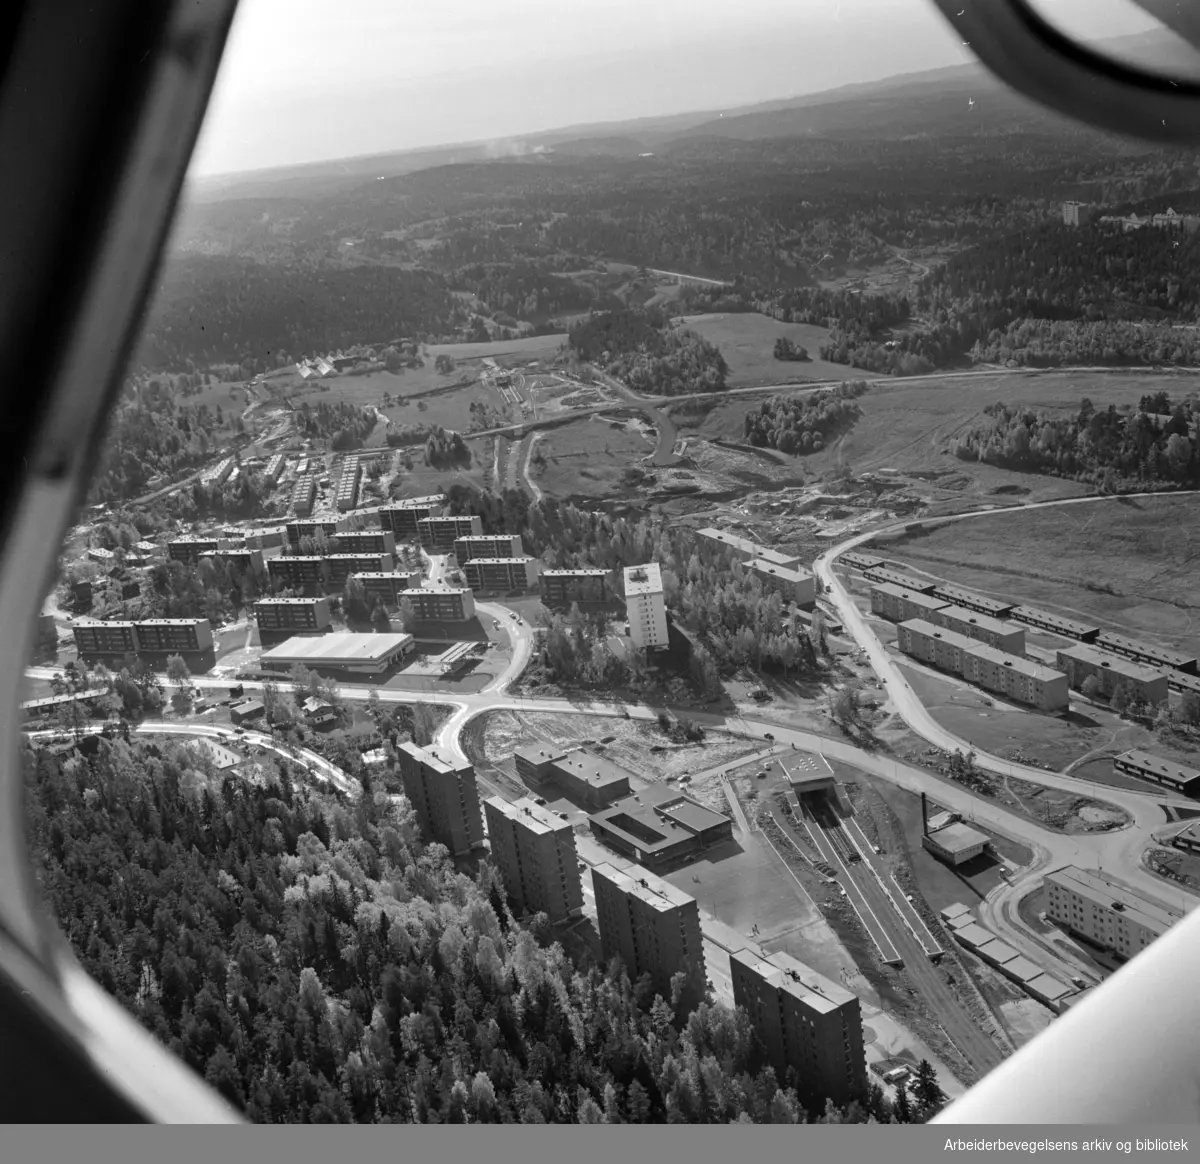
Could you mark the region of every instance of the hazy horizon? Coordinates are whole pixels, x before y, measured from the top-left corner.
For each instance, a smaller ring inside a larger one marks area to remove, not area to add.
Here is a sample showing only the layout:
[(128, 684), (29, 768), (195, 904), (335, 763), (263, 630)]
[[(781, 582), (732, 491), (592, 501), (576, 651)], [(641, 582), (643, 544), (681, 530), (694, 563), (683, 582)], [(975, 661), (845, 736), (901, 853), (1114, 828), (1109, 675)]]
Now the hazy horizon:
[[(564, 127), (739, 107), (968, 62), (975, 58), (927, 0), (751, 0), (736, 9), (717, 0), (661, 0), (652, 7), (630, 0), (606, 0), (604, 6), (563, 0), (524, 0), (515, 16), (475, 0), (443, 0), (433, 9), (407, 9), (385, 0), (242, 0), (190, 174), (198, 178), (469, 142), (498, 141)], [(1041, 7), (1071, 29), (1097, 38), (1139, 32), (1156, 26), (1125, 0), (1043, 0)]]

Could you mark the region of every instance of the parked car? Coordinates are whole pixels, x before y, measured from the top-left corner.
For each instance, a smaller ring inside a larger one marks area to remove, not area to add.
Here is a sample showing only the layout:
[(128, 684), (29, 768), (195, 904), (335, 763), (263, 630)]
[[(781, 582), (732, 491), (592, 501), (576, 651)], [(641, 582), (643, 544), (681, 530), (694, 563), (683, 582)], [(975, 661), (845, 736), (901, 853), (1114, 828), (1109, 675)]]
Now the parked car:
[(764, 739), (768, 741), (774, 742), (775, 738), (772, 733), (764, 733)]

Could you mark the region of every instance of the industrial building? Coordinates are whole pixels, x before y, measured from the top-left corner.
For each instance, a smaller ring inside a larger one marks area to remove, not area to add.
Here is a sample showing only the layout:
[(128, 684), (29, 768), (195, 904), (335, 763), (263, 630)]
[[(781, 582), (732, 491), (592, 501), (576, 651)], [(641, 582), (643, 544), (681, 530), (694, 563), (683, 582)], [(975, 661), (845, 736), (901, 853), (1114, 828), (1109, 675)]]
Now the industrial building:
[(351, 576), (360, 582), (368, 594), (378, 596), (385, 604), (394, 606), (399, 604), (401, 594), (407, 590), (420, 587), (422, 579), (420, 572), (393, 572), (370, 571), (356, 573)]
[(1069, 706), (1069, 685), (1066, 675), (1036, 661), (1019, 657), (981, 643), (974, 646), (964, 654), (962, 677), (969, 682), (1018, 702), (1049, 712), (1064, 710)]
[(303, 539), (310, 538), (316, 539), (321, 538), (331, 540), (336, 536), (338, 523), (336, 519), (317, 519), (310, 518), (288, 522), (285, 527), (288, 544), (294, 549), (298, 547)]
[(1101, 631), (1094, 641), (1097, 648), (1113, 653), (1145, 666), (1167, 670), (1175, 670), (1192, 675), (1197, 675), (1197, 658), (1193, 655), (1162, 648), (1107, 631)]
[(1025, 650), (1025, 631), (1021, 626), (1008, 620), (999, 619), (956, 606), (944, 606), (934, 612), (931, 620), (934, 624), (956, 632), (1012, 655), (1021, 656)]
[(997, 619), (1008, 618), (1015, 604), (995, 599), (949, 583), (943, 583), (934, 588), (932, 592), (934, 596), (945, 600), (946, 604), (962, 608)]
[(1121, 685), (1140, 702), (1156, 705), (1168, 701), (1169, 689), (1167, 675), (1100, 650), (1093, 646), (1080, 643), (1056, 652), (1056, 667), (1065, 673), (1073, 689), (1080, 690), (1088, 677), (1093, 676), (1098, 680), (1100, 693), (1107, 698)]
[(520, 558), (524, 556), (524, 549), (520, 535), (510, 535), (506, 534), (488, 535), (479, 534), (455, 538), (453, 553), (458, 563), (462, 565), (474, 559)]
[(483, 821), (473, 765), (441, 754), (434, 748), (422, 748), (409, 740), (397, 745), (397, 760), (404, 791), (416, 814), (419, 825), (427, 840), (445, 845), (454, 856), (462, 856), (482, 847), (484, 842)]
[(534, 589), (538, 584), (539, 560), (528, 557), (503, 557), (499, 558), (475, 558), (467, 561), (462, 567), (468, 586), (477, 591), (492, 591), (505, 593), (513, 591), (528, 591)]
[(232, 723), (236, 726), (261, 718), (265, 717), (265, 705), (259, 700), (247, 700), (230, 708), (230, 716)]
[(322, 633), (330, 629), (332, 622), (329, 598), (323, 597), (306, 598), (302, 597), (284, 598), (272, 597), (255, 601), (253, 608), (259, 632), (271, 634), (286, 632), (290, 634), (300, 631)]
[(443, 495), (432, 495), (427, 497), (408, 499), (392, 504), (381, 506), (379, 512), (381, 526), (391, 531), (398, 541), (414, 541), (419, 537), (418, 522), (422, 520), (440, 516), (446, 500)]
[(577, 916), (582, 912), (583, 899), (574, 832), (571, 824), (529, 798), (523, 798), (511, 803), (495, 796), (484, 801), (484, 814), (492, 858), (500, 871), (509, 905), (516, 917), (543, 912), (551, 922), (560, 922)]
[(798, 566), (801, 561), (800, 555), (763, 546), (751, 540), (723, 530), (710, 527), (696, 531), (696, 537), (711, 546), (729, 550), (738, 558), (747, 563), (754, 559), (786, 569)]
[(883, 616), (892, 621), (903, 622), (915, 619), (922, 619), (932, 623), (935, 612), (947, 605), (943, 600), (932, 595), (908, 589), (889, 583), (873, 583), (870, 588), (871, 605), (873, 613)]
[(829, 1099), (841, 1106), (866, 1095), (867, 1075), (860, 1003), (857, 996), (782, 951), (766, 954), (748, 946), (730, 953), (730, 970), (735, 1004), (744, 1009), (778, 1077), (783, 1079), (789, 1066), (797, 1071), (802, 1099), (811, 1105), (814, 1100)]
[(881, 566), (862, 571), (868, 581), (875, 583), (888, 583), (913, 592), (931, 594), (940, 583), (934, 580), (926, 581), (905, 573)]
[(215, 552), (220, 547), (217, 537), (205, 537), (184, 535), (171, 539), (167, 543), (167, 554), (169, 559), (187, 564), (197, 564), (203, 555)]
[(1021, 605), (1013, 608), (1009, 613), (1009, 617), (1044, 631), (1084, 643), (1093, 643), (1100, 632), (1098, 627), (1060, 616), (1037, 608)]
[(412, 605), (416, 618), (420, 621), (463, 622), (475, 618), (475, 605), (473, 592), (468, 588), (436, 588), (412, 587), (399, 592), (399, 601), (407, 599)]
[(610, 574), (605, 569), (551, 569), (540, 571), (539, 584), (542, 601), (547, 604), (567, 604), (573, 602), (604, 602), (611, 596)]
[(887, 566), (885, 560), (872, 555), (851, 551), (842, 554), (837, 559), (837, 564), (846, 568), (859, 570), (864, 572), (868, 570), (876, 569)]
[(802, 607), (812, 608), (815, 604), (816, 594), (816, 580), (811, 572), (801, 567), (782, 567), (761, 558), (754, 558), (747, 563), (747, 568), (759, 578), (765, 590), (778, 593), (788, 602), (793, 602)]
[(360, 530), (338, 531), (332, 537), (332, 549), (338, 553), (369, 554), (395, 556), (395, 536), (393, 531), (373, 528)]
[(1200, 797), (1200, 771), (1171, 760), (1167, 760), (1140, 750), (1132, 750), (1115, 757), (1114, 767), (1121, 772), (1154, 782), (1184, 796)]
[(668, 786), (655, 785), (647, 788), (589, 816), (589, 825), (594, 835), (609, 847), (629, 858), (652, 867), (660, 868), (686, 860), (732, 838), (732, 821)]
[(517, 773), (530, 785), (538, 788), (550, 780), (573, 800), (590, 808), (604, 807), (630, 794), (629, 772), (613, 762), (582, 749), (563, 751), (553, 751), (538, 745), (530, 745), (514, 751), (514, 762)]
[(1183, 913), (1146, 897), (1102, 874), (1068, 866), (1046, 874), (1047, 916), (1061, 927), (1110, 952), (1123, 961), (1133, 957), (1183, 917)]
[(1194, 822), (1188, 826), (1174, 838), (1174, 845), (1182, 850), (1194, 853), (1200, 853), (1200, 822)]
[(898, 629), (897, 644), (903, 652), (942, 669), (960, 675), (964, 673), (964, 655), (975, 646), (976, 642), (964, 635), (934, 625), (924, 620), (914, 619), (902, 623)]
[(315, 476), (307, 475), (298, 479), (293, 488), (291, 496), (291, 506), (297, 515), (301, 517), (311, 517), (315, 502), (317, 484)]
[(403, 633), (365, 633), (337, 632), (318, 636), (306, 635), (291, 638), (261, 655), (260, 664), (263, 669), (289, 672), (297, 663), (316, 671), (334, 671), (368, 675), (381, 675), (394, 666), (414, 649), (413, 635)]
[(662, 578), (659, 566), (655, 562), (643, 565), (624, 568), (625, 603), (629, 637), (635, 646), (644, 650), (657, 650), (669, 646), (669, 635)]
[(643, 868), (620, 862), (606, 862), (591, 869), (602, 955), (606, 962), (619, 957), (632, 983), (647, 974), (657, 994), (669, 1001), (672, 995), (672, 979), (679, 974), (686, 975), (678, 1010), (687, 1016), (705, 999), (706, 972), (699, 912), (696, 900)]
[(439, 516), (431, 516), (419, 519), (416, 524), (418, 537), (421, 545), (425, 550), (439, 553), (452, 553), (456, 539), (464, 537), (482, 535), (482, 519), (476, 515)]

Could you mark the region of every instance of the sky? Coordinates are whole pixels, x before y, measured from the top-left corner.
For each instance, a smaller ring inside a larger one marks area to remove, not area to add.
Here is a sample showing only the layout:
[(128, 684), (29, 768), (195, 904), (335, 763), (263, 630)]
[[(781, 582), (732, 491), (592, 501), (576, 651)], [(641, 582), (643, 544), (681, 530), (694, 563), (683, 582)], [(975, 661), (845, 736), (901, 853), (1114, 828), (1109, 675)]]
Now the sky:
[[(929, 0), (511, 0), (507, 5), (488, 0), (242, 0), (192, 167), (196, 177), (460, 142), (494, 140), (572, 125), (701, 110), (719, 110), (969, 61), (973, 57)], [(1153, 28), (1129, 0), (1035, 0), (1040, 10), (1067, 30), (1099, 38)]]

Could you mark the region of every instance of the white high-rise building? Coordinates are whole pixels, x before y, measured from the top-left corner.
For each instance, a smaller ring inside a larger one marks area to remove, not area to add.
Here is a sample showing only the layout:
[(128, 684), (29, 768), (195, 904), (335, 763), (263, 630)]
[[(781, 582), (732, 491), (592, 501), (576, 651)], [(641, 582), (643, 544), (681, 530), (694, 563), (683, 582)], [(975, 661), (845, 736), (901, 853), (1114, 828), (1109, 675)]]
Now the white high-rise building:
[(635, 646), (647, 650), (667, 647), (669, 637), (661, 572), (658, 564), (651, 563), (644, 565), (624, 568), (624, 584), (629, 635)]

